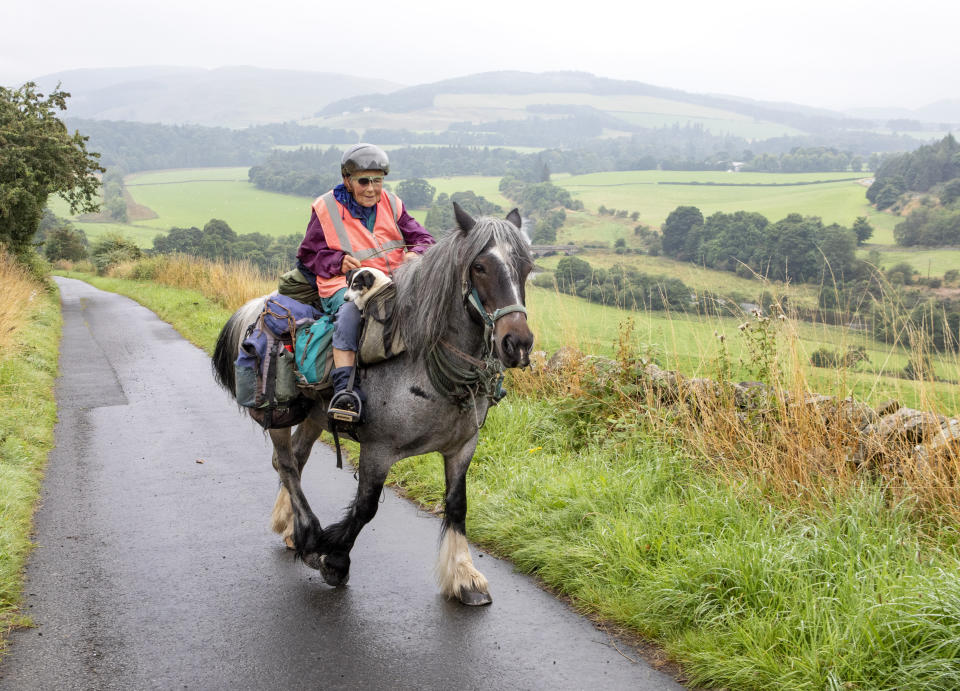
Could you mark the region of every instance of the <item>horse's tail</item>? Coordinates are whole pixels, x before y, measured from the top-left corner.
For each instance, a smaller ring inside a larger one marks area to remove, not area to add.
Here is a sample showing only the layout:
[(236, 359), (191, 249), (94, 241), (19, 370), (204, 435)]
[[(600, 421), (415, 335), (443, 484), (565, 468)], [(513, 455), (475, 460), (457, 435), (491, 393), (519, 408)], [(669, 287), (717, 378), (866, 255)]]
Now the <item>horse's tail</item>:
[(253, 323), (262, 308), (263, 298), (258, 298), (247, 303), (232, 315), (219, 334), (212, 357), (212, 366), (214, 377), (218, 384), (229, 391), (232, 395), (236, 396), (235, 371), (235, 362), (237, 358), (242, 337), (249, 324)]

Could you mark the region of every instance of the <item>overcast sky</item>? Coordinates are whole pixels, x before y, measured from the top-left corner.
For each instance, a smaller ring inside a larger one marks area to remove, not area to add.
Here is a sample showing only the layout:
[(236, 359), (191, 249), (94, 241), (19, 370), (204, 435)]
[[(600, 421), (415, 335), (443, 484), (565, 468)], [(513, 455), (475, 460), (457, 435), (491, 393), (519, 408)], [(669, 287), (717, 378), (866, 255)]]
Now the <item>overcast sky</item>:
[(0, 84), (13, 86), (33, 77), (75, 68), (159, 65), (213, 67), (236, 65), (314, 70), (382, 78), (409, 85), (493, 70), (575, 70), (697, 92), (724, 94), (834, 108), (865, 106), (919, 107), (941, 99), (960, 99), (960, 39), (960, 3), (955, 0), (803, 0), (660, 0), (594, 1), (577, 4), (516, 0), (378, 0), (327, 2), (320, 0), (165, 0), (153, 3), (121, 0), (3, 0), (0, 46)]

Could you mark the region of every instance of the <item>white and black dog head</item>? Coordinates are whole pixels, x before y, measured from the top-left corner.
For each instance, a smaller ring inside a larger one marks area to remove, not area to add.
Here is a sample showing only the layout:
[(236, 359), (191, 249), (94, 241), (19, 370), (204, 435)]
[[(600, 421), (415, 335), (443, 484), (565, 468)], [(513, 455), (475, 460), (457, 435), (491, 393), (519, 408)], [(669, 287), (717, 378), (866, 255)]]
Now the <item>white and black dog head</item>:
[(362, 267), (358, 269), (350, 270), (346, 275), (347, 289), (343, 298), (347, 301), (353, 301), (361, 311), (369, 299), (393, 280), (379, 269), (368, 267)]

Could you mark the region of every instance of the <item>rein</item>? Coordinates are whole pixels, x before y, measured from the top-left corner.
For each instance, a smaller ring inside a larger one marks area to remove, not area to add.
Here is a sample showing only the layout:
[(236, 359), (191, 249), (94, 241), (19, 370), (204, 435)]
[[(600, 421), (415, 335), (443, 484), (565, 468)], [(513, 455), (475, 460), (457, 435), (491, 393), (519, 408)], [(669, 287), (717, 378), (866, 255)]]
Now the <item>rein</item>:
[[(467, 295), (466, 302), (477, 310), (484, 324), (483, 348), (479, 359), (460, 350), (442, 338), (427, 354), (427, 370), (432, 386), (440, 393), (458, 403), (461, 410), (468, 410), (478, 397), (487, 397), (494, 405), (506, 395), (503, 385), (505, 367), (494, 354), (493, 343), (493, 331), (496, 321), (502, 317), (515, 312), (528, 313), (522, 304), (513, 304), (496, 310), (491, 314), (484, 309), (475, 287)], [(478, 420), (478, 428), (483, 423)]]

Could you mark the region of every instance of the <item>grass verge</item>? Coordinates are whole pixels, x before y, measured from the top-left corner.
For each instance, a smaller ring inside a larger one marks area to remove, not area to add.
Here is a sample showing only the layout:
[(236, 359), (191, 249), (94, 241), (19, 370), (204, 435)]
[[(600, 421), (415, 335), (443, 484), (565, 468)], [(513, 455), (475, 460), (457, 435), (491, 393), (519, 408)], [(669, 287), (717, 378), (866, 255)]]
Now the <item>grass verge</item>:
[(0, 410), (4, 411), (0, 419), (0, 658), (6, 649), (6, 633), (14, 626), (30, 624), (18, 609), (22, 594), (23, 570), (31, 545), (32, 516), (39, 496), (43, 472), (48, 454), (53, 445), (53, 428), (56, 421), (56, 406), (53, 387), (56, 376), (61, 323), (57, 293), (31, 279), (0, 254), (0, 282), (4, 286), (5, 300), (0, 312)]

